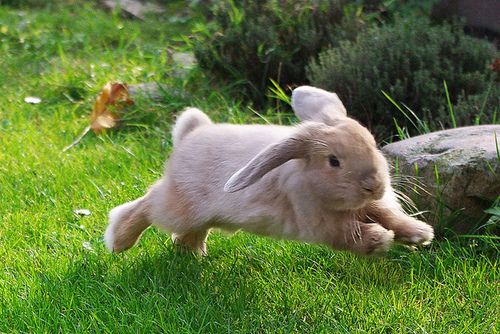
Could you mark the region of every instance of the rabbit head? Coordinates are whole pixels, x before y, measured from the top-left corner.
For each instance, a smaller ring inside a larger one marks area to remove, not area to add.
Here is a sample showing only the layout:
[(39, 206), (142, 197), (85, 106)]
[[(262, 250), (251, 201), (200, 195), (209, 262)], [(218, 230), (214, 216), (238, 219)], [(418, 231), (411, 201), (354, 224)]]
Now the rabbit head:
[(381, 199), (390, 180), (387, 162), (376, 146), (375, 140), (369, 131), (356, 121), (345, 116), (345, 108), (336, 95), (313, 87), (302, 86), (294, 91), (292, 105), (299, 118), (304, 121), (291, 136), (266, 148), (230, 178), (223, 189), (228, 192), (234, 192), (250, 186), (270, 171), (292, 159), (298, 159), (301, 170), (295, 177), (299, 178), (301, 183), (299, 191), (305, 191), (326, 209), (339, 210), (351, 210), (360, 208), (375, 200)]

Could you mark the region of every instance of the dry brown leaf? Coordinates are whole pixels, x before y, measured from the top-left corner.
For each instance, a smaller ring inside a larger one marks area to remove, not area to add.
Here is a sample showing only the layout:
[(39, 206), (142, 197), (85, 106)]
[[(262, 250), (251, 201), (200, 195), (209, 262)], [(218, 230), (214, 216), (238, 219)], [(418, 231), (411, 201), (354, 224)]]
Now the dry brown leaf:
[(129, 97), (129, 92), (126, 84), (114, 82), (109, 82), (104, 87), (96, 99), (94, 107), (90, 117), (91, 124), (91, 128), (96, 134), (100, 134), (105, 130), (116, 126), (119, 116), (116, 112), (122, 110), (124, 106), (133, 104), (133, 101)]

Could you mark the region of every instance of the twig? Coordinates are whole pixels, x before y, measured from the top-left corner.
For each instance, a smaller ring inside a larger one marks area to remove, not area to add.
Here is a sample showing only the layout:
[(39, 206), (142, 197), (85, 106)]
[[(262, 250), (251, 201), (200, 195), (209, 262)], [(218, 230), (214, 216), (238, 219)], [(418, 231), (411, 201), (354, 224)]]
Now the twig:
[(77, 145), (88, 132), (90, 131), (91, 127), (89, 126), (87, 126), (81, 134), (69, 145), (63, 148), (62, 152), (65, 152), (70, 149)]

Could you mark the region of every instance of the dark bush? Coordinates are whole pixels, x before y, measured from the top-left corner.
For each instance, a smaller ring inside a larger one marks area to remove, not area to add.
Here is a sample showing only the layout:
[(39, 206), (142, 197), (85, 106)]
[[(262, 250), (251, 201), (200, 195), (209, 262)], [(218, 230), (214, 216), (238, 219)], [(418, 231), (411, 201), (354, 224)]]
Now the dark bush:
[(309, 59), (328, 47), (337, 45), (340, 39), (353, 38), (363, 23), (355, 12), (355, 6), (345, 6), (346, 0), (323, 1), (319, 0), (263, 0), (259, 1), (243, 0), (233, 1), (215, 1), (211, 8), (212, 22), (194, 42), (194, 52), (201, 67), (213, 73), (216, 77), (232, 84), (236, 82), (241, 83), (241, 92), (260, 105), (265, 99), (270, 79), (275, 79), (281, 86), (306, 83), (305, 68)]
[(61, 0), (53, 0), (49, 1), (41, 0), (0, 0), (0, 6), (8, 6), (20, 8), (38, 8), (55, 7), (63, 3), (67, 3), (70, 4), (75, 1), (73, 1), (65, 0), (67, 1)]
[(482, 124), (493, 123), (500, 124), (500, 84), (493, 79), (485, 91), (479, 94), (471, 95), (461, 95), (454, 108), (455, 113), (459, 116), (458, 125), (463, 125)]
[[(395, 101), (404, 103), (412, 109), (420, 119), (437, 126), (451, 127), (443, 81), (447, 83), (452, 103), (456, 104), (460, 101), (458, 108), (455, 108), (457, 125), (469, 124), (478, 111), (476, 106), (481, 105), (483, 122), (492, 119), (498, 91), (498, 76), (490, 66), (497, 55), (495, 47), (485, 41), (466, 36), (460, 25), (450, 25), (432, 26), (426, 18), (414, 19), (396, 19), (394, 25), (375, 26), (359, 34), (355, 42), (345, 41), (339, 46), (326, 51), (319, 56), (319, 60), (313, 60), (308, 69), (308, 77), (313, 85), (337, 92), (351, 114), (369, 126), (380, 135), (389, 136), (389, 129), (394, 129), (393, 117), (401, 124), (411, 129), (408, 120), (383, 96), (382, 91), (387, 92)], [(474, 104), (475, 108), (467, 107), (469, 102)], [(489, 96), (484, 95), (490, 89)]]

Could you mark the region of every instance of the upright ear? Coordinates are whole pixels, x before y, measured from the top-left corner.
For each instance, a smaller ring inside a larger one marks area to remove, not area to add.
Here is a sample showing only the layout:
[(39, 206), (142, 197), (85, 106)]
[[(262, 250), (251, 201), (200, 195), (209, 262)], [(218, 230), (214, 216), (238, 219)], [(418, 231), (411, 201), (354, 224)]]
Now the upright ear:
[(336, 94), (317, 88), (309, 86), (301, 86), (293, 90), (292, 95), (292, 107), (297, 117), (302, 121), (314, 121), (329, 124), (333, 122), (338, 118), (342, 118), (346, 116), (346, 109)]
[(292, 159), (301, 158), (305, 157), (307, 155), (308, 147), (308, 143), (306, 140), (295, 138), (288, 138), (278, 143), (270, 145), (258, 154), (242, 168), (232, 175), (226, 183), (223, 191), (231, 193), (245, 188), (257, 181), (270, 171), (279, 166)]

